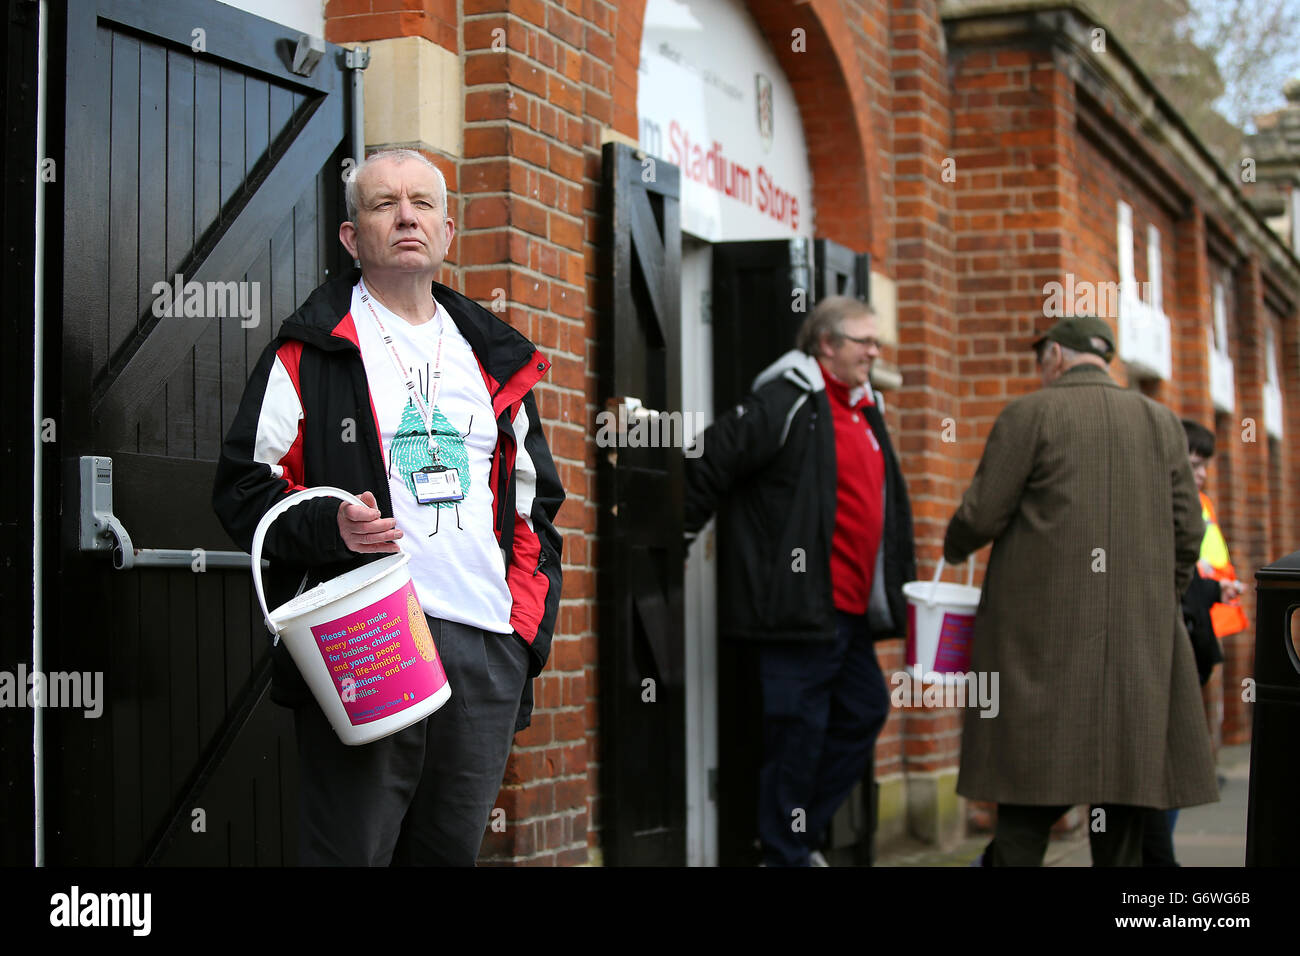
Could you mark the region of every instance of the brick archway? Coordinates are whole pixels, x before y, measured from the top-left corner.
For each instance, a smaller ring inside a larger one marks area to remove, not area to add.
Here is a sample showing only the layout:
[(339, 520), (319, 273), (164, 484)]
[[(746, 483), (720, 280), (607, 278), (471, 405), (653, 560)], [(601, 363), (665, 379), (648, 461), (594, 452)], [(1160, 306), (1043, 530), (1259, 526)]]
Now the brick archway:
[[(858, 252), (868, 251), (877, 262), (887, 259), (887, 233), (874, 222), (884, 211), (871, 200), (884, 195), (880, 165), (870, 122), (872, 96), (858, 66), (851, 29), (837, 0), (817, 0), (793, 6), (786, 0), (747, 0), (746, 4), (793, 88), (804, 130), (812, 176), (812, 192), (817, 236), (834, 240)], [(614, 128), (635, 140), (639, 136), (636, 106), (640, 48), (646, 0), (632, 0), (619, 6), (614, 83)], [(795, 52), (796, 29), (803, 29), (802, 50)]]

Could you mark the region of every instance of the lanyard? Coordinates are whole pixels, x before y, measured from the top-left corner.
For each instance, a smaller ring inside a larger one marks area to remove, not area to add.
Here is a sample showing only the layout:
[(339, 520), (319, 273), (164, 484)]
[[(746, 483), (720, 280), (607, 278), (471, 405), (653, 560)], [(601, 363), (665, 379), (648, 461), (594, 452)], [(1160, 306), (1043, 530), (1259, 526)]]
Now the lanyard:
[(441, 363), (443, 343), (444, 321), (440, 316), (439, 321), (438, 343), (430, 387), (430, 397), (427, 405), (411, 377), (407, 365), (401, 359), (393, 339), (387, 332), (373, 305), (370, 294), (364, 283), (364, 279), (360, 281), (361, 300), (367, 305), (395, 366), (405, 383), (409, 398), (414, 402), (420, 414), (428, 439), (429, 450), (436, 456), (436, 445), (433, 438), (432, 427), (432, 410), (436, 405), (437, 394), (440, 387)]

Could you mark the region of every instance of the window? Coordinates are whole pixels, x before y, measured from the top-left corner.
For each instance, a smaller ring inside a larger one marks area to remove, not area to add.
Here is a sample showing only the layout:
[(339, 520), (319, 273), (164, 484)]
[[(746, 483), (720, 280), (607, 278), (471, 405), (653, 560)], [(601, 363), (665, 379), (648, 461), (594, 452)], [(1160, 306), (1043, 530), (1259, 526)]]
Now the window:
[(1276, 343), (1274, 326), (1271, 320), (1265, 320), (1265, 382), (1263, 388), (1265, 427), (1270, 436), (1280, 439), (1283, 435), (1282, 402), (1276, 358)]
[(1210, 384), (1211, 399), (1216, 412), (1233, 413), (1235, 406), (1235, 383), (1233, 363), (1229, 353), (1227, 315), (1226, 286), (1221, 278), (1214, 281), (1212, 289), (1213, 318), (1212, 326), (1207, 332), (1209, 350)]
[(1160, 238), (1160, 231), (1153, 225), (1149, 224), (1147, 231), (1147, 302), (1155, 312), (1163, 314), (1163, 306), (1162, 283), (1163, 277)]
[(1133, 208), (1121, 199), (1117, 209), (1117, 257), (1119, 276), (1119, 356), (1127, 365), (1132, 376), (1139, 379), (1170, 379), (1172, 367), (1170, 321), (1163, 311), (1162, 274), (1159, 230), (1149, 224), (1147, 253), (1148, 277), (1145, 298), (1139, 291), (1134, 268), (1134, 237)]

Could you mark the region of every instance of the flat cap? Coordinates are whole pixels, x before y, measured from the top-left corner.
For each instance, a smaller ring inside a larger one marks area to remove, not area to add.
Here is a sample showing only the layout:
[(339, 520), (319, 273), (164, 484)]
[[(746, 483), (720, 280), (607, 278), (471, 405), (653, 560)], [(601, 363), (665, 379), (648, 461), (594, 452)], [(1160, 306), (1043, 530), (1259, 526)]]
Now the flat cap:
[[(1044, 342), (1053, 341), (1076, 351), (1098, 355), (1108, 362), (1113, 358), (1115, 350), (1114, 334), (1105, 320), (1092, 316), (1079, 316), (1060, 320), (1045, 333), (1035, 340), (1033, 347), (1036, 351)], [(1106, 350), (1098, 350), (1090, 340), (1094, 337), (1098, 338), (1106, 343)]]

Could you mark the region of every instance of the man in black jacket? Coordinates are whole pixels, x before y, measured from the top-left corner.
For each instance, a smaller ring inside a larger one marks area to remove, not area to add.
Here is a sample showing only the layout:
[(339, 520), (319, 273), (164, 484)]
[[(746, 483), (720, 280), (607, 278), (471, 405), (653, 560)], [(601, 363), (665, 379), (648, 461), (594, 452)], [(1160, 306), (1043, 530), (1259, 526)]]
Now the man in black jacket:
[(817, 846), (836, 809), (862, 776), (890, 706), (872, 641), (901, 635), (907, 619), (902, 585), (915, 578), (911, 512), (905, 484), (882, 417), (880, 396), (868, 387), (870, 366), (879, 353), (877, 319), (869, 305), (844, 296), (821, 301), (800, 328), (797, 346), (758, 376), (751, 396), (701, 435), (697, 457), (686, 459), (685, 532), (692, 539), (718, 508), (726, 508), (728, 533), (720, 542), (722, 637), (755, 640), (763, 702), (763, 762), (759, 784), (759, 833), (766, 865), (808, 865), (821, 862)]
[(374, 154), (358, 167), (347, 188), (348, 216), (339, 237), (362, 271), (322, 284), (284, 324), (255, 367), (223, 446), (214, 489), (214, 508), (232, 538), (247, 550), (262, 515), (287, 495), (312, 486), (338, 486), (359, 496), (364, 507), (320, 497), (288, 510), (271, 527), (265, 542), (269, 606), (386, 552), (407, 551), (413, 584), (453, 693), (446, 706), (402, 731), (363, 746), (345, 746), (333, 732), (282, 644), (276, 644), (273, 700), (294, 707), (300, 767), (300, 863), (384, 866), (389, 863), (473, 865), (502, 779), (514, 731), (528, 726), (532, 680), (547, 660), (560, 598), (561, 539), (553, 521), (565, 496), (542, 431), (532, 390), (550, 365), (526, 338), (484, 308), (434, 281), (453, 235), (442, 174), (418, 152), (400, 150)]

